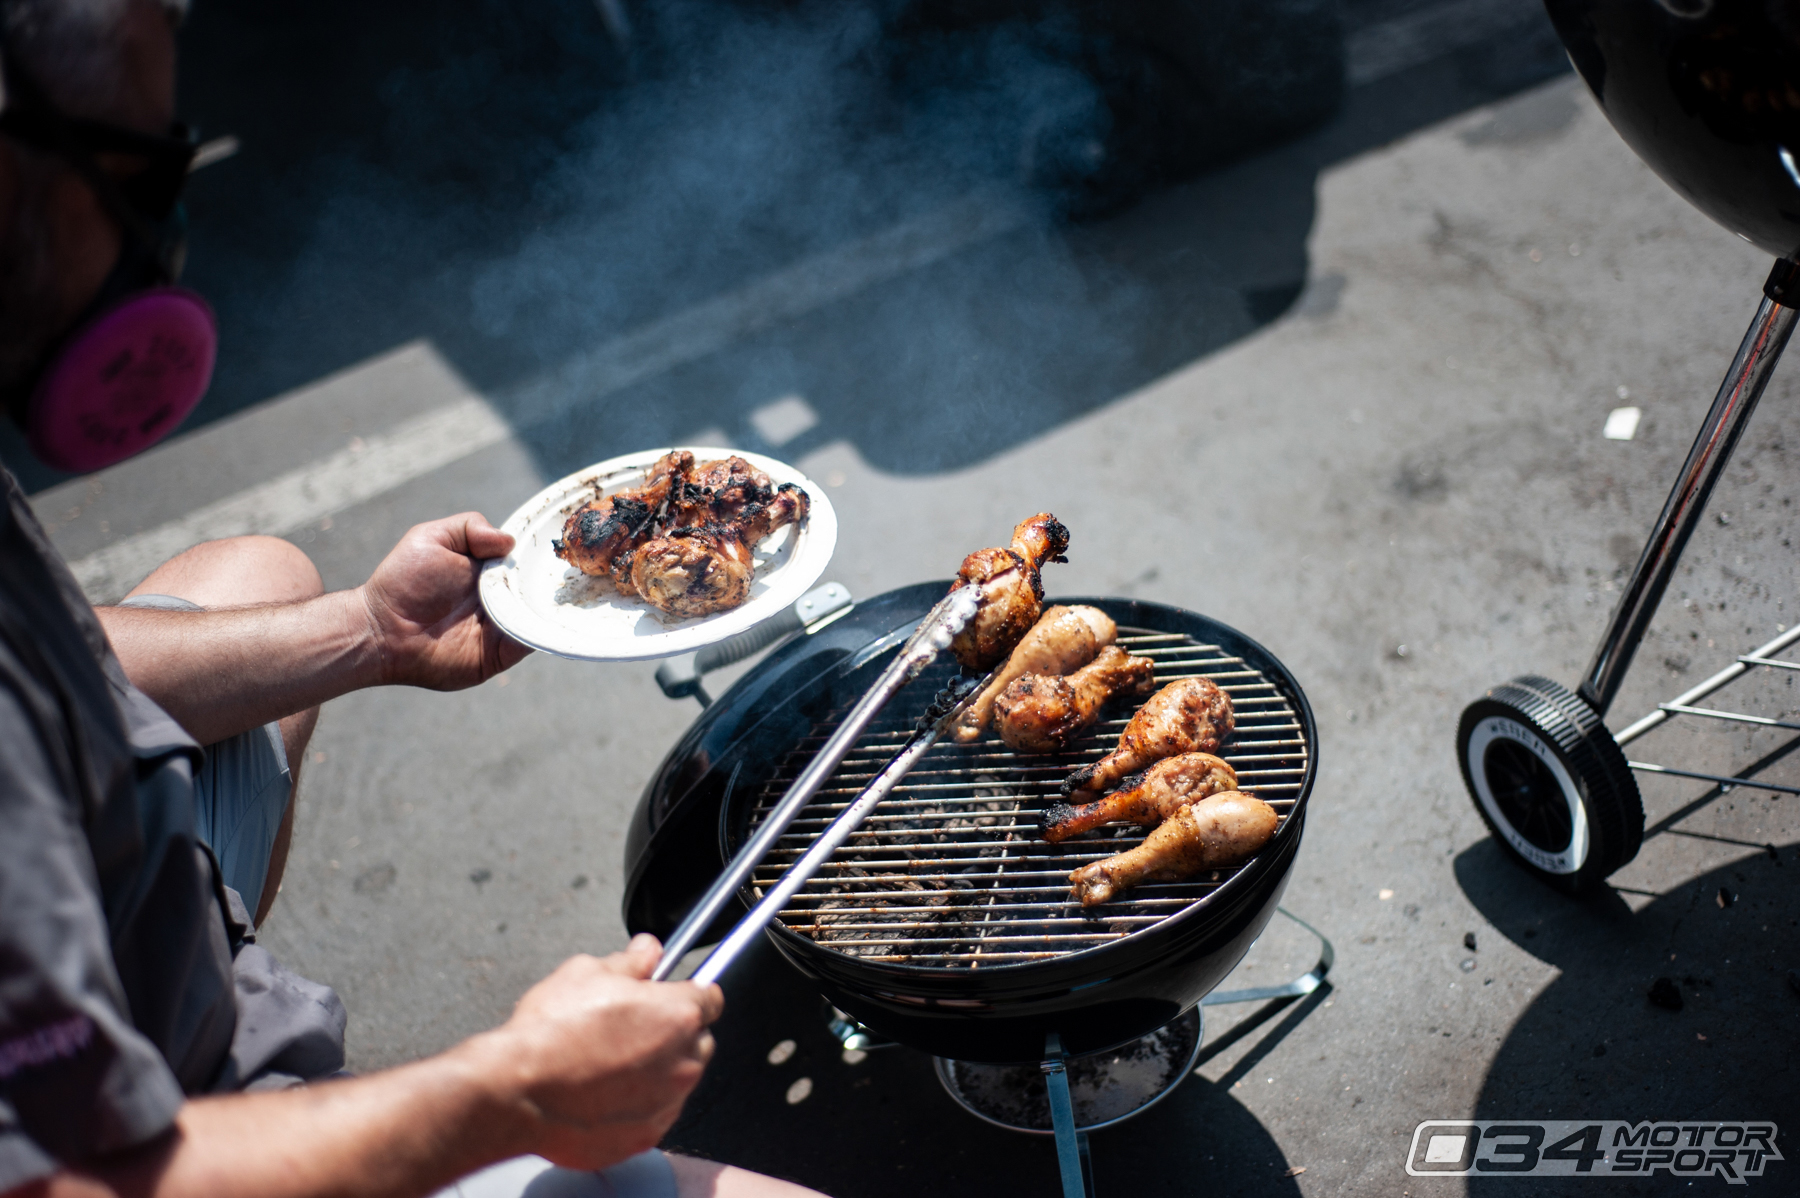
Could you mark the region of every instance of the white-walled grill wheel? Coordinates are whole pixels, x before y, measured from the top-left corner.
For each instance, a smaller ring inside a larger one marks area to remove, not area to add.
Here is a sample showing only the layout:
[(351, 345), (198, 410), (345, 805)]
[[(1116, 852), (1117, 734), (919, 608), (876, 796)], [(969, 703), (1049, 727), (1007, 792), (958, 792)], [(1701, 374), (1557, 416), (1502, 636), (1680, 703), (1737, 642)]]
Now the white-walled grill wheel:
[(1635, 779), (1620, 749), (1592, 706), (1560, 684), (1539, 676), (1525, 675), (1499, 686), (1464, 710), (1458, 730), (1458, 755), (1463, 777), (1477, 809), (1500, 845), (1527, 869), (1550, 884), (1571, 894), (1589, 891), (1636, 856), (1644, 836), (1644, 811)]

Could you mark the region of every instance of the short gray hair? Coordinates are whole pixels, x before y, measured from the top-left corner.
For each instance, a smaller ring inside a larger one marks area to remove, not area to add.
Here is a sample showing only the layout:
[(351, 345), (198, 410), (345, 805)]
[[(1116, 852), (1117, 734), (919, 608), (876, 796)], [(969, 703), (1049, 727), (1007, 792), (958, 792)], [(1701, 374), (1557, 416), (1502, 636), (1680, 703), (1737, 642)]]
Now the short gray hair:
[[(7, 65), (26, 72), (58, 107), (73, 114), (105, 112), (118, 102), (121, 77), (119, 58), (124, 42), (121, 25), (136, 0), (0, 0), (0, 44), (4, 44)], [(173, 21), (181, 19), (187, 11), (187, 0), (156, 0)], [(4, 105), (4, 77), (0, 75), (0, 106)]]

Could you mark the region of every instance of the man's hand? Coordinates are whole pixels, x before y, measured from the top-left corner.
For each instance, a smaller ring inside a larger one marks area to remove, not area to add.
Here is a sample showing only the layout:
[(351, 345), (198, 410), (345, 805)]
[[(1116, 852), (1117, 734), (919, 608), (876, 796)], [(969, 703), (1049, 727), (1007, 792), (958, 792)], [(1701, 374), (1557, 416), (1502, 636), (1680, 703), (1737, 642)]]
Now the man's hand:
[[(371, 1198), (423, 1195), (498, 1160), (533, 1152), (569, 1168), (602, 1169), (655, 1145), (672, 1123), (714, 1049), (707, 1026), (719, 1016), (724, 1001), (718, 986), (644, 981), (662, 954), (654, 938), (640, 935), (622, 954), (573, 958), (523, 996), (509, 1022), (433, 1058), (368, 1076), (262, 1093), (209, 1096), (191, 1100), (180, 1111), (178, 1132), (137, 1149), (63, 1170), (20, 1194), (54, 1198)], [(716, 1181), (718, 1170), (696, 1165), (693, 1176)], [(800, 1193), (778, 1187), (763, 1193)]]
[(476, 592), (483, 561), (505, 555), (513, 546), (513, 537), (496, 529), (479, 513), (465, 513), (412, 527), (358, 591), (365, 605), (381, 658), (381, 681), (449, 691), (475, 685), (519, 662), (530, 650), (507, 637), (488, 619)]
[(464, 1045), (484, 1070), (498, 1071), (502, 1091), (529, 1120), (522, 1151), (532, 1151), (566, 1167), (599, 1170), (655, 1145), (672, 1124), (714, 1050), (708, 1027), (722, 1012), (723, 994), (716, 985), (645, 981), (662, 955), (656, 938), (640, 934), (625, 951), (603, 959), (574, 957), (524, 995), (507, 1024)]

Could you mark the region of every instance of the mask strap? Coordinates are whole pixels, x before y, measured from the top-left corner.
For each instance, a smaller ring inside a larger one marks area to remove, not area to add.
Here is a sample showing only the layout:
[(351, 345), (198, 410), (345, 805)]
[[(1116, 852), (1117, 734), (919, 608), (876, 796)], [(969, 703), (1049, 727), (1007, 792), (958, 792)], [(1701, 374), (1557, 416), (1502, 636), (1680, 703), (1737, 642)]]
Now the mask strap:
[(73, 124), (55, 109), (30, 77), (18, 67), (10, 54), (0, 50), (0, 62), (3, 66), (4, 107), (0, 109), (0, 130), (63, 158), (88, 185), (109, 215), (119, 222), (125, 232), (153, 256), (161, 269), (163, 283), (172, 283), (178, 274), (164, 240), (126, 199), (117, 181), (101, 167), (76, 135)]

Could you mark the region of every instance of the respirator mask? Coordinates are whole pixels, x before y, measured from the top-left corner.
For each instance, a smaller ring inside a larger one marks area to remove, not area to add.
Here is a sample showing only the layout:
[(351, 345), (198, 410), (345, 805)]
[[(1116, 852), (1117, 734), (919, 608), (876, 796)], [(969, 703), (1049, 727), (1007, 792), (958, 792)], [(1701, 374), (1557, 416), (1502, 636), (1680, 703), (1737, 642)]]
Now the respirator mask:
[[(9, 415), (24, 429), (30, 449), (43, 463), (68, 472), (92, 472), (137, 454), (170, 434), (194, 408), (209, 384), (216, 355), (218, 329), (211, 309), (196, 292), (176, 286), (185, 256), (185, 216), (178, 201), (195, 153), (194, 141), (179, 124), (164, 137), (62, 115), (8, 57), (4, 61), (4, 108), (0, 108), (0, 133), (61, 159), (82, 178), (122, 231), (120, 255), (94, 299), (23, 380), (0, 393)], [(102, 154), (127, 155), (148, 165), (126, 178), (116, 178), (99, 164)]]

